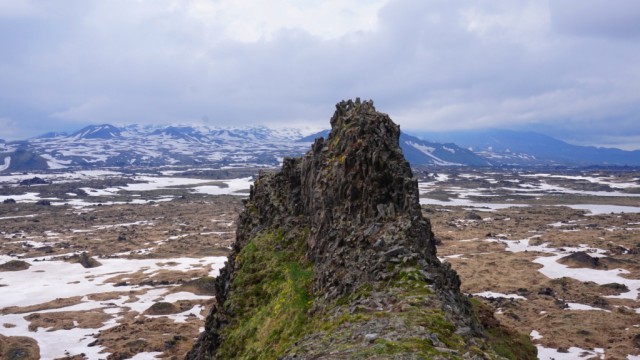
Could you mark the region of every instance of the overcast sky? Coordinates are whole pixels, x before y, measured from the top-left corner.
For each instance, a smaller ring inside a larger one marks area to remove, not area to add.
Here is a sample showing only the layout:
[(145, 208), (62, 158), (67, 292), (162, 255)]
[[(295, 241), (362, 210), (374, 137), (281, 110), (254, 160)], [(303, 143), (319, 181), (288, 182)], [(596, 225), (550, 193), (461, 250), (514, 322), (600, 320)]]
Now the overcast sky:
[(518, 0), (438, 0), (0, 0), (0, 139), (21, 139), (47, 132), (76, 130), (88, 124), (142, 124), (195, 123), (212, 126), (262, 125), (327, 127), (336, 102), (349, 98), (374, 99), (377, 109), (387, 113), (406, 130), (436, 131), (490, 127), (535, 130), (575, 143), (640, 149), (640, 1), (634, 0)]

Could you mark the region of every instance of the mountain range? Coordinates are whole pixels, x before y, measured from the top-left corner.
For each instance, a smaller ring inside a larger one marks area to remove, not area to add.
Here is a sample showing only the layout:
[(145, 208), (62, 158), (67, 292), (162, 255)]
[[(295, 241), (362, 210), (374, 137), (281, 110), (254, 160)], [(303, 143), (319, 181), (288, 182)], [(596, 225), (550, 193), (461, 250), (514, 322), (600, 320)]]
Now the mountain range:
[[(70, 134), (51, 132), (28, 140), (6, 142), (0, 139), (0, 172), (18, 172), (38, 170), (77, 169), (90, 169), (124, 167), (134, 168), (184, 166), (205, 166), (217, 168), (256, 166), (278, 166), (286, 156), (300, 156), (315, 138), (327, 136), (328, 130), (312, 134), (302, 129), (273, 129), (261, 126), (241, 128), (214, 128), (203, 126), (153, 126), (131, 125), (121, 127), (105, 124), (88, 126)], [(401, 147), (408, 161), (415, 166), (588, 166), (593, 165), (640, 166), (640, 150), (633, 151), (572, 145), (562, 141), (539, 133), (502, 130), (482, 130), (461, 132), (410, 134), (402, 133), (400, 139)]]
[(524, 165), (546, 165), (550, 166), (557, 165), (588, 166), (593, 165), (636, 166), (640, 165), (640, 150), (628, 151), (615, 148), (609, 148), (573, 145), (546, 135), (529, 131), (520, 131), (493, 129), (485, 129), (481, 130), (475, 130), (451, 132), (429, 133), (419, 134), (424, 138), (428, 138), (436, 142), (452, 142), (468, 149), (495, 164)]

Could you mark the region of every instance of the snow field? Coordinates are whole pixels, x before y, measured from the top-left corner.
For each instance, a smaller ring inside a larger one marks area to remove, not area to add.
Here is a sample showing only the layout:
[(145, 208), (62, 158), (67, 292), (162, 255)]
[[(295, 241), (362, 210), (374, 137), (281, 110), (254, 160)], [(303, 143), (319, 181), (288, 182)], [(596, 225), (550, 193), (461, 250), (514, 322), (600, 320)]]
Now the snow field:
[[(128, 309), (142, 313), (157, 301), (175, 302), (179, 300), (205, 300), (211, 297), (200, 296), (187, 292), (170, 293), (171, 287), (153, 289), (144, 287), (126, 285), (118, 286), (106, 280), (116, 275), (131, 274), (141, 271), (152, 276), (158, 271), (164, 270), (185, 271), (210, 266), (210, 276), (217, 276), (227, 257), (206, 257), (201, 259), (187, 258), (157, 259), (99, 259), (103, 266), (87, 269), (77, 264), (54, 260), (46, 261), (36, 261), (32, 259), (23, 259), (31, 264), (30, 269), (13, 272), (0, 272), (0, 282), (3, 294), (0, 298), (0, 309), (15, 306), (21, 307), (40, 304), (58, 299), (82, 296), (81, 302), (67, 307), (17, 314), (0, 314), (0, 324), (8, 324), (13, 327), (2, 327), (2, 334), (6, 336), (27, 336), (37, 340), (43, 359), (51, 359), (64, 356), (66, 352), (73, 354), (84, 353), (90, 359), (105, 358), (106, 354), (99, 352), (104, 349), (99, 346), (88, 346), (95, 338), (99, 331), (116, 326), (121, 313)], [(28, 331), (29, 322), (24, 318), (34, 313), (81, 311), (100, 310), (113, 316), (98, 329), (77, 329), (50, 331), (41, 328), (36, 332)], [(184, 312), (165, 316), (176, 322), (184, 322), (189, 317), (195, 316), (202, 319), (201, 306), (196, 306)], [(116, 299), (105, 301), (92, 301), (85, 295), (119, 291), (122, 295)], [(129, 291), (148, 290), (144, 294), (135, 294), (136, 301), (132, 301)], [(8, 256), (0, 256), (1, 264), (12, 259)], [(137, 358), (148, 359), (149, 354), (139, 354)]]

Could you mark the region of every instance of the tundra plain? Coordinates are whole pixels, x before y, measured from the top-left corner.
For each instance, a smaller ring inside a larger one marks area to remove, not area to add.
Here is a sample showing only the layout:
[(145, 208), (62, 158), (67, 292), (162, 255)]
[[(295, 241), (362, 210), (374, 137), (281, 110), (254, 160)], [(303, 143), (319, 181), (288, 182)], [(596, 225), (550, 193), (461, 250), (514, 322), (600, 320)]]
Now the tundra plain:
[[(208, 170), (204, 169), (177, 169), (142, 173), (111, 171), (57, 172), (0, 176), (0, 350), (6, 358), (117, 359), (182, 358), (203, 327), (204, 318), (214, 301), (212, 284), (235, 238), (235, 222), (257, 169)], [(430, 220), (439, 243), (437, 254), (460, 274), (464, 293), (492, 305), (500, 321), (530, 336), (537, 345), (540, 359), (610, 358), (640, 359), (640, 259), (640, 172), (625, 170), (579, 170), (529, 171), (460, 168), (416, 169), (424, 215)]]

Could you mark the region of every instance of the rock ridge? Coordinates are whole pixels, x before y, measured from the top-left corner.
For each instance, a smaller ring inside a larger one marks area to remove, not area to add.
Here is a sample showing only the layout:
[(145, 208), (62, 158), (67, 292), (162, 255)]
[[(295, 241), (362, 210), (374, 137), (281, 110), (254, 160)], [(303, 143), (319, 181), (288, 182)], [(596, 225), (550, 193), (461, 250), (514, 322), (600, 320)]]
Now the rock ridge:
[[(505, 358), (494, 350), (490, 341), (512, 344), (506, 347), (519, 358), (535, 358), (535, 348), (488, 320), (487, 310), (482, 313), (459, 290), (460, 280), (448, 264), (437, 259), (435, 239), (429, 221), (422, 216), (417, 183), (399, 145), (400, 128), (386, 114), (376, 111), (373, 102), (357, 99), (339, 102), (330, 121), (332, 129), (326, 140), (318, 137), (303, 158), (285, 158), (280, 172), (262, 171), (256, 180), (238, 223), (236, 243), (225, 267), (216, 280), (216, 304), (206, 320), (205, 329), (186, 359), (265, 358), (301, 359), (366, 358)], [(500, 339), (487, 340), (487, 324), (499, 330)]]

